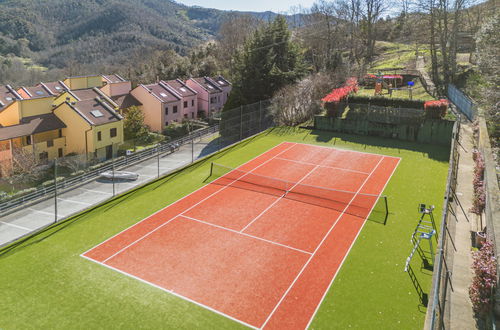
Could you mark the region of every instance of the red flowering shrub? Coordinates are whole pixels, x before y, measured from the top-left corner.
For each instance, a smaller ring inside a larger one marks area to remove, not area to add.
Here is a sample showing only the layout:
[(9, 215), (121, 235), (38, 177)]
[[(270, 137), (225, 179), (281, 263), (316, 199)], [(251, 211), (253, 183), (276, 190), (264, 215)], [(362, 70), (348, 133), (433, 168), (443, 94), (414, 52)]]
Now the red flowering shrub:
[(442, 118), (446, 115), (448, 107), (448, 100), (444, 99), (439, 100), (427, 101), (424, 104), (424, 109), (427, 117), (437, 119)]
[(358, 82), (355, 76), (347, 79), (346, 83), (342, 87), (334, 89), (327, 95), (322, 99), (324, 105), (328, 112), (328, 116), (335, 116), (340, 115), (345, 107), (345, 102), (350, 94), (358, 91)]
[(473, 197), (473, 205), (469, 211), (477, 215), (481, 215), (485, 207), (486, 203), (486, 197), (484, 183), (484, 174), (485, 166), (484, 159), (482, 155), (478, 150), (474, 150), (472, 155), (475, 162), (473, 181), (473, 188), (474, 192)]
[(480, 250), (473, 253), (473, 262), (472, 267), (474, 274), (471, 286), (469, 288), (469, 295), (475, 312), (481, 316), (486, 316), (491, 311), (493, 299), (492, 299), (497, 280), (497, 263), (492, 242), (491, 243), (488, 239), (482, 246)]

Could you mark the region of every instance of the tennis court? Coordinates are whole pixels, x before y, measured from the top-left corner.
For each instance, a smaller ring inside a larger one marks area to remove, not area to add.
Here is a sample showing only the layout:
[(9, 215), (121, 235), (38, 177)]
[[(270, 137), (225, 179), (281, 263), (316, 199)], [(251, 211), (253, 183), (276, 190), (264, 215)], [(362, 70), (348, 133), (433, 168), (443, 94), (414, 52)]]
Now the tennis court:
[(211, 176), (212, 182), (86, 252), (82, 256), (97, 263), (152, 285), (251, 327), (258, 328), (302, 329), (308, 326), (349, 251), (399, 162), (399, 158), (317, 146), (284, 142), (236, 169), (213, 164)]

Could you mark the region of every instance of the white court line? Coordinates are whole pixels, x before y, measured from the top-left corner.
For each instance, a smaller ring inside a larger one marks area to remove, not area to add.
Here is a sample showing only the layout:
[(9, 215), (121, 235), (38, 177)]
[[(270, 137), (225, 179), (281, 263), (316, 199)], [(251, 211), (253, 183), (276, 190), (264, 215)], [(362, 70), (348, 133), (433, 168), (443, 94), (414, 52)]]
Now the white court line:
[(57, 197), (58, 201), (68, 202), (82, 205), (85, 205), (88, 206), (93, 204), (89, 203), (78, 201), (71, 200), (69, 199), (58, 198)]
[(320, 148), (325, 148), (330, 150), (334, 150), (342, 152), (351, 152), (364, 154), (378, 156), (388, 158), (392, 158), (401, 159), (401, 157), (391, 156), (389, 156), (381, 154), (365, 152), (354, 150), (346, 149), (342, 148), (325, 146), (321, 145), (316, 145), (301, 143), (297, 142), (296, 144), (298, 145), (302, 145)]
[(225, 227), (211, 223), (191, 217), (183, 215), (179, 216), (196, 222), (198, 222), (211, 226), (224, 230), (228, 231), (245, 236), (258, 240), (266, 242), (271, 244), (280, 246), (289, 249), (297, 251), (306, 254), (311, 255), (311, 252), (309, 252), (283, 244), (256, 236), (244, 233), (240, 231), (235, 230)]
[[(306, 327), (308, 329), (319, 309), (322, 303), (330, 289), (335, 279), (343, 265), (343, 264), (350, 252), (363, 228), (367, 221), (368, 216), (370, 215), (373, 210), (379, 199), (377, 198), (362, 225), (351, 244), (347, 252), (344, 256), (341, 262), (328, 287), (325, 291), (322, 297), (310, 319)], [(387, 185), (390, 181), (402, 158), (399, 158), (398, 162), (394, 168), (391, 174), (380, 192), (381, 195), (385, 189)]]
[[(95, 246), (82, 253), (81, 256), (84, 257), (84, 254), (104, 244), (109, 241), (128, 230), (135, 226), (136, 226), (145, 221), (151, 217), (159, 213), (178, 202), (185, 199), (199, 191), (203, 189), (207, 186), (211, 184), (211, 182), (209, 182), (194, 191), (179, 199), (171, 203), (150, 215), (146, 217), (134, 224), (124, 229), (116, 234), (112, 236)], [(295, 145), (294, 143), (285, 141), (268, 150), (267, 151), (256, 156), (244, 163), (239, 166), (240, 167), (247, 164), (263, 155), (268, 152), (276, 148), (277, 148), (283, 144), (288, 143)]]
[(89, 192), (101, 194), (108, 194), (112, 195), (112, 193), (103, 191), (94, 190), (83, 188), (79, 187), (81, 188), (76, 188), (82, 190)]
[(80, 256), (88, 260), (127, 276), (146, 284), (150, 285), (165, 292), (169, 293), (177, 297), (201, 307), (206, 309), (217, 314), (232, 320), (243, 325), (253, 329), (258, 329), (258, 328), (238, 319), (235, 318), (217, 310), (213, 309), (213, 308), (193, 300), (171, 290), (166, 289), (160, 286), (133, 275), (132, 275), (112, 266), (99, 262), (91, 258), (87, 257), (82, 254)]
[(25, 227), (17, 225), (2, 221), (0, 221), (0, 223), (5, 225), (20, 229), (28, 231), (32, 231), (34, 229), (32, 229)]
[(370, 174), (367, 172), (360, 171), (344, 168), (330, 166), (324, 165), (320, 165), (313, 163), (295, 160), (281, 157), (276, 158), (278, 159), (293, 162), (306, 165), (316, 165), (320, 167), (325, 168), (336, 169), (345, 171), (358, 173), (366, 175)]
[[(242, 229), (241, 229), (240, 233), (242, 233), (251, 225), (257, 220), (283, 198), (286, 194), (287, 192), (285, 189), (285, 193), (276, 200), (269, 206), (251, 221)], [(298, 181), (287, 191), (291, 191), (318, 168), (320, 166), (318, 165), (317, 165), (312, 169)]]
[[(272, 160), (280, 154), (290, 149), (293, 145), (291, 146), (265, 161), (261, 164), (257, 166), (232, 182), (199, 201), (185, 210), (181, 213), (176, 216), (179, 216), (184, 214), (203, 202), (213, 196), (226, 189), (232, 185), (238, 179), (240, 179), (251, 173), (255, 170), (266, 164)], [(173, 220), (175, 217), (157, 227), (149, 232), (123, 248), (106, 259), (102, 262), (104, 263), (116, 256), (127, 249), (158, 230)]]
[(381, 162), (384, 157), (382, 156), (375, 167), (373, 168), (371, 172), (366, 178), (352, 198), (343, 210), (339, 215), (329, 230), (325, 235), (312, 254), (308, 260), (304, 265), (293, 281), (285, 292), (268, 317), (260, 328), (264, 328), (290, 291), (300, 277), (324, 242), (331, 232), (335, 227), (341, 217), (364, 186)]

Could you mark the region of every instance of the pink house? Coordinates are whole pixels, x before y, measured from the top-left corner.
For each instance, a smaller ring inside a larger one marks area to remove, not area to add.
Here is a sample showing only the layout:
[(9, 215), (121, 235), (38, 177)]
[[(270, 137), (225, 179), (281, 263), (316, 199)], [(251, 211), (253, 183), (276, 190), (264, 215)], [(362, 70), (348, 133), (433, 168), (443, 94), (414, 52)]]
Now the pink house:
[(216, 113), (221, 111), (223, 107), (224, 103), (224, 90), (219, 86), (217, 82), (208, 77), (203, 77), (201, 78), (191, 78), (186, 81), (186, 83), (189, 87), (197, 92), (198, 96), (198, 111), (199, 115), (207, 116), (211, 117)]
[(157, 132), (161, 132), (164, 127), (175, 122), (181, 123), (184, 116), (182, 112), (183, 101), (182, 96), (177, 93), (174, 89), (163, 82), (146, 85), (141, 84), (130, 92), (133, 97), (141, 103), (145, 119), (145, 124), (149, 126), (150, 129)]
[(193, 119), (197, 118), (198, 105), (198, 101), (197, 92), (181, 80), (179, 79), (175, 79), (177, 80), (163, 81), (162, 82), (176, 92), (178, 96), (182, 97), (182, 111), (181, 111), (183, 119)]
[(111, 75), (103, 75), (102, 78), (104, 85), (100, 88), (104, 93), (110, 97), (120, 96), (127, 94), (131, 91), (132, 87), (131, 86), (131, 82), (126, 80), (117, 74)]
[(227, 101), (229, 97), (232, 88), (232, 84), (230, 82), (220, 75), (215, 77), (211, 78), (212, 81), (216, 83), (219, 88), (222, 89), (223, 93), (222, 97), (222, 101), (223, 107)]

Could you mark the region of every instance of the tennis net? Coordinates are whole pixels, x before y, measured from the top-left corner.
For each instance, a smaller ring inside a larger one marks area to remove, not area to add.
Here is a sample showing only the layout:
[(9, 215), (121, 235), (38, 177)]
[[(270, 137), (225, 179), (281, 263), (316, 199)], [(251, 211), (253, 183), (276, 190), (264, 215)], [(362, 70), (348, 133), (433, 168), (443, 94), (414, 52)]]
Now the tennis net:
[(296, 182), (288, 181), (276, 178), (261, 175), (229, 167), (215, 163), (211, 163), (210, 178), (213, 184), (226, 185), (236, 188), (254, 191), (261, 193), (282, 197), (287, 199), (331, 209), (353, 215), (364, 219), (368, 217), (377, 222), (385, 223), (389, 214), (387, 200), (386, 196), (333, 189)]

